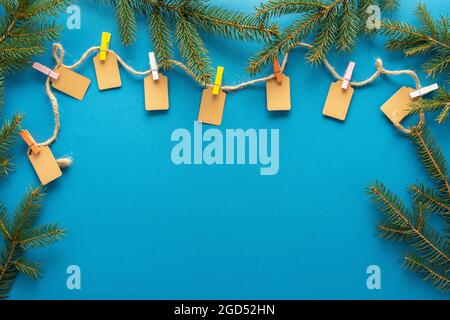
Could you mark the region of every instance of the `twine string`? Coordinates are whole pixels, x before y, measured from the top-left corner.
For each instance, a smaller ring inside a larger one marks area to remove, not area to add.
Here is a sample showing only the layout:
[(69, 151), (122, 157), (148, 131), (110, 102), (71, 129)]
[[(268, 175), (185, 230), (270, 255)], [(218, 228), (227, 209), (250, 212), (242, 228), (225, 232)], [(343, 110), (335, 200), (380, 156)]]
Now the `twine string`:
[[(420, 89), (421, 85), (420, 80), (416, 72), (412, 70), (388, 70), (384, 68), (382, 59), (376, 59), (375, 66), (376, 70), (370, 77), (365, 80), (357, 82), (349, 82), (352, 87), (363, 87), (372, 83), (379, 77), (383, 75), (397, 76), (402, 75), (407, 75), (411, 77), (415, 83), (416, 89)], [(61, 127), (58, 101), (51, 88), (51, 82), (50, 77), (47, 77), (45, 88), (46, 93), (49, 98), (54, 116), (54, 127), (52, 135), (49, 139), (37, 144), (43, 146), (48, 146), (55, 142), (58, 136)], [(92, 53), (99, 51), (100, 47), (96, 46), (91, 47), (84, 52), (77, 62), (71, 65), (64, 65), (65, 50), (60, 43), (54, 43), (52, 53), (56, 63), (55, 67), (62, 67), (73, 70), (83, 64)], [(234, 92), (259, 83), (275, 78), (274, 73), (267, 76), (239, 83), (235, 85), (224, 85), (220, 88), (227, 92)], [(139, 71), (129, 65), (116, 53), (112, 49), (107, 52), (115, 55), (118, 61), (126, 71), (136, 76), (146, 76), (151, 73), (151, 69)], [(182, 62), (175, 60), (168, 61), (173, 65), (180, 68), (200, 86), (205, 86), (201, 80)], [(343, 78), (325, 57), (322, 62), (336, 80), (343, 80)], [(394, 124), (397, 129), (408, 135), (412, 133), (412, 128), (406, 128), (398, 122)], [(308, 49), (313, 49), (312, 45), (304, 42), (300, 42), (292, 45), (289, 51), (297, 47), (302, 47)], [(72, 159), (67, 157), (58, 160), (59, 165), (62, 167), (70, 166)], [(414, 127), (420, 128), (424, 126), (425, 122), (425, 117), (424, 113), (420, 113), (418, 122)], [(283, 59), (280, 72), (284, 72), (288, 61), (289, 53), (286, 53)], [(206, 87), (213, 86), (210, 82)]]

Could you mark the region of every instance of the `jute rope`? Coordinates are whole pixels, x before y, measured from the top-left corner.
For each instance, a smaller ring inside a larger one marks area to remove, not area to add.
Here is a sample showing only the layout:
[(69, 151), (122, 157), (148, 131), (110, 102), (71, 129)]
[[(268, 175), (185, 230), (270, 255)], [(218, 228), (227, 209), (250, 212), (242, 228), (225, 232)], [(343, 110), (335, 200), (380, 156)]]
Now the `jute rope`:
[[(414, 70), (399, 70), (393, 71), (385, 69), (381, 59), (376, 59), (375, 66), (376, 70), (368, 79), (358, 82), (349, 82), (352, 87), (363, 87), (372, 83), (379, 77), (383, 75), (389, 75), (393, 76), (404, 75), (410, 76), (414, 81), (417, 89), (421, 89), (421, 84), (418, 76)], [(47, 77), (45, 89), (51, 104), (54, 116), (54, 128), (52, 136), (47, 140), (37, 144), (43, 146), (49, 146), (57, 139), (61, 125), (60, 123), (59, 108), (57, 99), (53, 93), (51, 88), (50, 77)], [(56, 67), (62, 66), (69, 69), (75, 69), (84, 63), (85, 60), (93, 53), (99, 51), (100, 46), (94, 46), (85, 51), (78, 61), (71, 65), (67, 65), (63, 64), (65, 51), (60, 43), (54, 43), (52, 54), (56, 62)], [(261, 83), (274, 78), (274, 73), (268, 76), (243, 82), (236, 85), (224, 85), (220, 88), (227, 92), (231, 92), (240, 90), (246, 87)], [(117, 54), (112, 50), (108, 50), (109, 54), (114, 54), (119, 62), (125, 70), (136, 76), (146, 76), (150, 74), (152, 70), (139, 71), (130, 66)], [(195, 81), (201, 86), (203, 86), (202, 81), (184, 64), (176, 60), (170, 60), (171, 64), (180, 68)], [(325, 57), (322, 62), (336, 80), (340, 80), (344, 79)], [(71, 165), (73, 159), (65, 157), (57, 160), (61, 167), (67, 167)], [(395, 127), (402, 132), (408, 135), (414, 131), (410, 128), (406, 128), (399, 123), (394, 123)], [(425, 117), (424, 113), (419, 113), (419, 121), (414, 127), (419, 128), (423, 127), (425, 123)], [(290, 49), (297, 47), (303, 47), (311, 50), (313, 46), (307, 43), (300, 42), (293, 45)], [(288, 60), (289, 55), (287, 52), (283, 59), (281, 67), (282, 72), (285, 70)], [(212, 86), (212, 84), (208, 84), (205, 86)]]

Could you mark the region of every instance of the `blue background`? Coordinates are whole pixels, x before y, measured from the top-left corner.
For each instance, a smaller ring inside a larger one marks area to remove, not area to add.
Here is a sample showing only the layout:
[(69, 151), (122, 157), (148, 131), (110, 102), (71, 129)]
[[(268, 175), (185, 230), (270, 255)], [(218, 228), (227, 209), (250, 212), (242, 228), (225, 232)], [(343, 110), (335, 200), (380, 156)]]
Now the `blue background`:
[[(401, 269), (403, 246), (384, 241), (376, 237), (375, 227), (381, 216), (364, 192), (371, 180), (379, 179), (410, 203), (405, 187), (419, 180), (431, 184), (416, 156), (413, 145), (390, 124), (378, 108), (402, 85), (414, 86), (410, 77), (384, 78), (365, 88), (356, 89), (347, 120), (343, 123), (324, 118), (322, 110), (332, 77), (324, 67), (305, 64), (303, 48), (291, 53), (286, 73), (290, 76), (293, 108), (288, 114), (280, 115), (266, 112), (264, 84), (228, 95), (221, 128), (280, 128), (280, 172), (274, 176), (259, 176), (259, 166), (176, 166), (171, 161), (171, 132), (179, 127), (191, 129), (198, 113), (201, 89), (180, 70), (169, 72), (171, 109), (166, 113), (149, 113), (144, 110), (143, 80), (122, 71), (122, 89), (98, 92), (91, 58), (76, 71), (94, 80), (82, 103), (58, 92), (62, 126), (59, 139), (52, 147), (55, 156), (72, 155), (75, 160), (73, 167), (65, 171), (63, 177), (49, 186), (40, 223), (59, 221), (69, 234), (56, 245), (28, 253), (28, 257), (44, 263), (45, 276), (38, 282), (20, 275), (10, 297), (17, 299), (91, 299), (95, 298), (156, 299), (331, 299), (424, 299), (447, 298), (417, 275)], [(127, 49), (121, 45), (111, 7), (98, 6), (94, 1), (78, 1), (81, 8), (81, 30), (64, 30), (61, 41), (66, 50), (65, 63), (72, 64), (90, 46), (99, 45), (101, 31), (113, 32), (111, 47), (135, 68), (142, 70), (148, 67), (147, 52), (152, 50), (144, 19), (140, 18), (137, 43)], [(30, 69), (7, 78), (6, 116), (19, 109), (27, 115), (24, 124), (38, 140), (46, 140), (53, 130), (53, 116), (44, 89), (44, 76)], [(381, 57), (388, 69), (418, 68), (423, 58), (404, 58), (402, 54), (385, 52), (384, 38), (361, 39), (352, 55), (329, 57), (341, 74), (350, 59), (357, 62), (354, 80), (366, 79), (374, 70), (375, 57)], [(224, 83), (237, 83), (249, 78), (244, 69), (249, 58), (259, 50), (260, 44), (229, 41), (216, 37), (204, 36), (214, 64), (225, 66)], [(1, 197), (12, 211), (20, 200), (27, 186), (39, 184), (25, 153), (25, 144), (19, 141), (15, 148), (17, 171), (0, 184)], [(439, 126), (433, 120), (434, 115), (427, 115), (429, 123), (446, 156), (450, 157), (449, 123)], [(70, 291), (66, 287), (66, 267), (73, 264), (80, 265), (82, 273), (82, 289)], [(370, 291), (366, 286), (366, 267), (373, 264), (380, 265), (382, 274), (382, 289)], [(403, 21), (416, 22), (413, 12), (417, 2), (404, 0), (393, 16)], [(250, 13), (259, 1), (215, 1), (216, 4)], [(426, 1), (433, 15), (449, 12), (449, 1)], [(55, 64), (48, 52), (37, 60), (49, 66)], [(423, 84), (432, 84), (421, 72)], [(293, 16), (281, 20), (284, 26)], [(64, 25), (68, 14), (59, 19)]]

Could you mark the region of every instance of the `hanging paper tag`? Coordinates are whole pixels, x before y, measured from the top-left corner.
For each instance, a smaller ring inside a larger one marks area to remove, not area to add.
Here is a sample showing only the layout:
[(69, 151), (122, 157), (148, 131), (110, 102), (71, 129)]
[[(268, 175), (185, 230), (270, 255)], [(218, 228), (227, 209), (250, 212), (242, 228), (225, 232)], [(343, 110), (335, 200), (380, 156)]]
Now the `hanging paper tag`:
[(408, 87), (402, 87), (386, 102), (385, 102), (381, 108), (381, 110), (389, 119), (393, 124), (399, 124), (408, 114), (411, 109), (412, 108), (408, 105), (414, 101), (409, 95), (416, 90)]
[(101, 61), (98, 55), (94, 57), (94, 64), (97, 81), (99, 90), (105, 90), (114, 88), (121, 87), (121, 80), (117, 58), (113, 53), (109, 53), (106, 57), (106, 61)]
[(167, 77), (159, 73), (158, 76), (158, 80), (153, 80), (153, 75), (147, 76), (144, 80), (145, 104), (145, 109), (148, 111), (165, 110), (169, 109), (168, 81)]
[(223, 112), (226, 99), (226, 94), (223, 90), (219, 89), (218, 94), (213, 94), (213, 86), (203, 90), (200, 108), (198, 117), (198, 121), (204, 123), (215, 125), (220, 125), (222, 121)]
[(278, 81), (278, 79), (274, 78), (266, 81), (267, 108), (268, 111), (287, 111), (291, 109), (290, 84), (290, 79), (287, 75), (282, 75), (282, 82)]
[(323, 115), (337, 119), (343, 121), (346, 119), (347, 112), (350, 105), (354, 90), (350, 85), (347, 89), (348, 90), (342, 89), (342, 85), (343, 81), (336, 81), (331, 84), (330, 88), (325, 105), (323, 109)]
[(59, 167), (57, 162), (48, 146), (40, 146), (40, 151), (37, 155), (28, 151), (28, 157), (42, 184), (45, 185), (49, 183), (62, 176), (62, 173)]
[(79, 100), (83, 99), (86, 93), (91, 81), (87, 78), (65, 67), (59, 66), (54, 69), (55, 72), (59, 74), (58, 79), (51, 79), (52, 87), (70, 96)]

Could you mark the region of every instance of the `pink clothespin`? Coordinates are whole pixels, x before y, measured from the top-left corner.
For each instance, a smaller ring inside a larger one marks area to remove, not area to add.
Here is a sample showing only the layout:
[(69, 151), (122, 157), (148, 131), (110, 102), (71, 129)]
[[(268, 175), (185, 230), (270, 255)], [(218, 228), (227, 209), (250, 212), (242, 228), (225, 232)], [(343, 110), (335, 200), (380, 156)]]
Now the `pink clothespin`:
[(35, 70), (37, 70), (55, 80), (57, 80), (59, 76), (59, 74), (55, 72), (51, 69), (37, 62), (34, 62), (32, 66)]
[(343, 78), (342, 89), (347, 90), (350, 83), (355, 66), (356, 63), (351, 61), (349, 64), (345, 74)]

